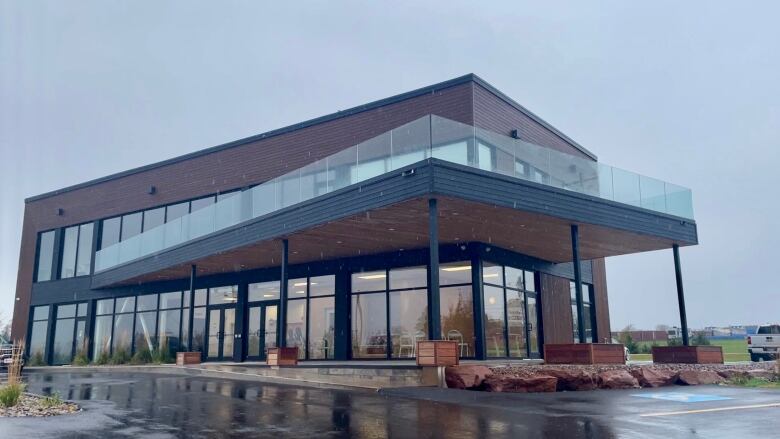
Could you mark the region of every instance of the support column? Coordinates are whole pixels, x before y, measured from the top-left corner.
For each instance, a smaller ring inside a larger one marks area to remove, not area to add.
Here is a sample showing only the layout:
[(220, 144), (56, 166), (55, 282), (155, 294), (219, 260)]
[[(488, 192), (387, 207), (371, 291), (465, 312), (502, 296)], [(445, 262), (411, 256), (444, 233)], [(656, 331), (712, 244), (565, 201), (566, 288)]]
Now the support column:
[(437, 200), (432, 197), (429, 201), (429, 293), (428, 301), (429, 305), (428, 324), (429, 322), (429, 338), (432, 340), (441, 340), (441, 335), (440, 297), (439, 276), (439, 250), (438, 227), (438, 211)]
[(236, 307), (235, 310), (234, 348), (233, 357), (233, 361), (238, 362), (244, 361), (246, 349), (246, 340), (244, 336), (247, 326), (247, 317), (246, 313), (248, 297), (248, 283), (240, 283), (238, 286)]
[(689, 338), (685, 303), (680, 260), (679, 251), (679, 246), (675, 243), (673, 246), (673, 252), (675, 268), (675, 273), (679, 308), (683, 346), (689, 346)]
[(581, 266), (579, 255), (579, 247), (578, 226), (572, 223), (571, 228), (572, 252), (574, 268), (577, 317), (577, 323), (579, 343), (586, 343), (583, 297), (582, 286)]
[(474, 327), (476, 336), (475, 339), (475, 357), (479, 360), (483, 360), (487, 359), (486, 350), (484, 312), (484, 302), (482, 275), (482, 262), (477, 251), (472, 248), (471, 263), (471, 278), (473, 294), (474, 312)]
[(286, 347), (286, 328), (288, 285), (288, 254), (289, 244), (287, 239), (282, 239), (282, 246), (281, 267), (280, 280), (280, 301), (278, 310), (279, 340), (279, 347)]
[(343, 361), (349, 359), (350, 345), (351, 340), (350, 333), (350, 321), (349, 316), (351, 311), (350, 282), (350, 273), (342, 268), (335, 273), (336, 279), (335, 313), (336, 319), (334, 325), (334, 359)]
[[(190, 292), (190, 305), (188, 310), (189, 316), (188, 340), (187, 341), (188, 351), (192, 351), (193, 347), (193, 334), (192, 334), (194, 314), (195, 298), (195, 290), (196, 272), (197, 268), (195, 264), (191, 265), (189, 290)], [(204, 354), (202, 351), (200, 355), (204, 358)]]

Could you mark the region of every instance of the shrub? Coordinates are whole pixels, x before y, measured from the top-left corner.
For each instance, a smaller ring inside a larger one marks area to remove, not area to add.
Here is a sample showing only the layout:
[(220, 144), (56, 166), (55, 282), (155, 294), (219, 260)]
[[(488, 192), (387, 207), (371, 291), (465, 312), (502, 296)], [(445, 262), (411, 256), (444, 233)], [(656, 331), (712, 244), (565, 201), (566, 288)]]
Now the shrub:
[(0, 405), (7, 408), (16, 406), (22, 393), (24, 389), (24, 385), (20, 383), (11, 383), (4, 386), (0, 387)]
[(30, 358), (28, 364), (30, 366), (41, 366), (45, 365), (45, 362), (42, 351), (35, 351)]
[(63, 401), (59, 394), (55, 392), (51, 395), (45, 396), (39, 400), (39, 405), (43, 408), (50, 408), (59, 406), (63, 404)]
[(98, 356), (94, 362), (98, 365), (105, 365), (109, 363), (111, 358), (109, 352), (106, 350), (104, 350), (100, 352)]
[(667, 345), (670, 346), (682, 346), (682, 339), (678, 338), (670, 338), (668, 341)]
[(152, 361), (159, 364), (168, 363), (173, 363), (175, 360), (174, 356), (172, 352), (166, 339), (156, 351), (152, 353)]
[(711, 344), (709, 340), (703, 332), (696, 332), (690, 341), (690, 344), (694, 346), (706, 346)]
[(110, 358), (109, 363), (113, 365), (118, 365), (127, 363), (130, 359), (130, 355), (128, 349), (120, 349), (115, 351)]
[(147, 364), (153, 361), (153, 355), (151, 351), (147, 348), (139, 348), (130, 360), (130, 364)]

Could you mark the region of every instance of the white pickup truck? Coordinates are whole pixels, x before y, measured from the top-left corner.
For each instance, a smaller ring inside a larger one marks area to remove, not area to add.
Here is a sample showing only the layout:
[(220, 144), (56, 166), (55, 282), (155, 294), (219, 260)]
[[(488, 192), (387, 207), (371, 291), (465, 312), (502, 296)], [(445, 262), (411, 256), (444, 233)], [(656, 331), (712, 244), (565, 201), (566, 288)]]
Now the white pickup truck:
[(780, 351), (780, 324), (760, 325), (756, 334), (747, 337), (748, 349), (750, 356), (752, 362), (776, 359)]

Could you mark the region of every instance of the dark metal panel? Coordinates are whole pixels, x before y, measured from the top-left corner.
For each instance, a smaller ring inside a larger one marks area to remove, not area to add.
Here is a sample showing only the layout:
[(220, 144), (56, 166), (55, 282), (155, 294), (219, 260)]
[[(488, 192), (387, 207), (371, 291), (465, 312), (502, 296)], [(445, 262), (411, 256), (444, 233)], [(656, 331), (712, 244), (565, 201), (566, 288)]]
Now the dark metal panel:
[(695, 221), (557, 188), (435, 159), (430, 159), (434, 175), (432, 192), (439, 194), (453, 196), (469, 200), (553, 216), (567, 220), (651, 235), (679, 241), (686, 244), (698, 244)]

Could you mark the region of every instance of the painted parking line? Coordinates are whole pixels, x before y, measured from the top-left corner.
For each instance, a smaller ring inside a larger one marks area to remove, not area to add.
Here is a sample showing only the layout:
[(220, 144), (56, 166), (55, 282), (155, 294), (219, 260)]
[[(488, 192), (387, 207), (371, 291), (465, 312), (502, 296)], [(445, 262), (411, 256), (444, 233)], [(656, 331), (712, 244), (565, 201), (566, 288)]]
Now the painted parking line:
[(685, 411), (663, 412), (655, 413), (641, 414), (640, 417), (655, 417), (679, 415), (694, 414), (728, 411), (741, 410), (780, 407), (780, 403), (770, 403), (766, 404), (761, 404), (740, 406), (722, 407), (706, 409), (689, 410)]
[(677, 402), (688, 403), (704, 402), (729, 400), (734, 398), (717, 395), (698, 394), (681, 392), (657, 392), (653, 393), (646, 393), (630, 395), (635, 397)]

